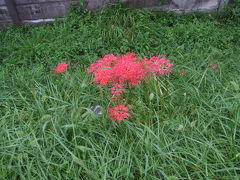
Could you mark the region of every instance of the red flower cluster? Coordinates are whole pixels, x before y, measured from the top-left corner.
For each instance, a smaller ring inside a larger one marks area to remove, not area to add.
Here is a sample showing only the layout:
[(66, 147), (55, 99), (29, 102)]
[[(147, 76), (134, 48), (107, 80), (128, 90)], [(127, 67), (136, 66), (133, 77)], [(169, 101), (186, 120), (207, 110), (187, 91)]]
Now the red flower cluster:
[(115, 83), (111, 89), (111, 93), (112, 93), (114, 97), (117, 97), (121, 94), (126, 91), (121, 84), (116, 83), (116, 85)]
[(116, 123), (120, 123), (122, 120), (131, 116), (132, 115), (128, 113), (129, 109), (129, 108), (123, 105), (120, 105), (114, 108), (109, 108), (108, 113), (109, 111), (109, 115)]
[(55, 70), (55, 73), (60, 74), (58, 73), (63, 73), (67, 68), (70, 64), (70, 63), (67, 64), (63, 62), (61, 63), (59, 63), (56, 68), (57, 69), (53, 69), (54, 72)]
[(209, 64), (214, 70), (218, 70), (219, 69), (217, 63), (215, 62), (210, 62)]
[[(130, 53), (123, 56), (116, 56), (112, 54), (105, 55), (104, 57), (98, 60), (90, 66), (89, 70), (88, 68), (89, 73), (93, 73), (94, 77), (94, 81), (104, 86), (112, 86), (111, 91), (113, 97), (118, 97), (125, 91), (124, 86), (128, 85), (135, 86), (140, 83), (148, 79), (153, 75), (161, 75), (169, 73), (171, 71), (173, 64), (170, 63), (170, 60), (168, 60), (164, 57), (162, 58), (154, 56), (149, 59), (141, 59), (135, 53)], [(123, 105), (113, 108), (109, 108), (109, 113), (110, 117), (114, 119), (118, 123), (125, 118), (129, 117), (130, 115), (128, 112), (129, 109)]]
[(94, 74), (94, 81), (101, 84), (105, 86), (111, 84), (119, 84), (124, 85), (129, 84), (134, 86), (144, 80), (145, 75), (153, 74), (162, 75), (170, 72), (173, 65), (166, 58), (152, 57), (149, 59), (141, 60), (137, 55), (133, 53), (128, 54), (123, 56), (115, 56), (112, 54), (106, 55), (101, 59), (100, 59), (95, 63), (91, 65), (88, 71)]
[(152, 57), (148, 60), (143, 60), (142, 63), (144, 67), (145, 71), (145, 73), (154, 73), (158, 75), (162, 75), (170, 72), (173, 65), (173, 64), (170, 63), (170, 60), (167, 60), (166, 57), (161, 58), (154, 56), (156, 57)]
[(141, 63), (140, 63), (135, 60), (138, 57), (134, 54), (128, 54), (124, 56), (120, 57), (115, 56), (111, 54), (107, 55), (106, 55), (95, 63), (90, 66), (89, 71), (89, 72), (94, 73), (94, 80), (102, 85), (107, 85), (111, 83), (116, 84), (116, 83), (121, 84), (128, 84), (135, 85), (141, 81), (144, 74), (144, 70)]

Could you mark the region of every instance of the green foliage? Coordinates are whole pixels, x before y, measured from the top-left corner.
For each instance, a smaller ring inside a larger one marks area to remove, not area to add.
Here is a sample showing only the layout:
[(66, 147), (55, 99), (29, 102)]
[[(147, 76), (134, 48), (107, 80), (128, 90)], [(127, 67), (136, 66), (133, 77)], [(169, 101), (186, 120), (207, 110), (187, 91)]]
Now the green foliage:
[[(217, 16), (192, 14), (180, 16), (169, 13), (153, 13), (146, 10), (135, 10), (112, 6), (104, 11), (90, 12), (85, 10), (72, 12), (66, 19), (57, 21), (51, 24), (39, 27), (26, 26), (22, 28), (9, 27), (0, 31), (0, 161), (0, 179), (239, 179), (240, 165), (240, 77), (239, 15), (236, 7), (229, 13), (221, 14)], [(135, 102), (135, 107), (132, 107), (133, 119), (117, 125), (111, 122), (107, 115), (106, 110), (109, 101), (106, 90), (98, 87), (91, 82), (91, 77), (86, 72), (86, 68), (98, 58), (108, 53), (122, 54), (127, 52), (136, 52), (142, 56), (159, 55), (166, 55), (176, 64), (174, 74), (164, 79), (156, 79), (144, 86), (139, 86), (130, 93)], [(52, 74), (51, 70), (57, 62), (72, 60), (72, 64), (65, 74)], [(103, 115), (97, 116), (91, 110), (91, 106), (99, 105), (104, 108)], [(216, 62), (219, 68), (217, 72), (208, 65), (212, 61)], [(184, 75), (179, 74), (179, 70), (184, 70), (188, 73)], [(145, 124), (136, 122), (143, 122), (147, 120)]]
[[(70, 60), (88, 63), (101, 56), (107, 53), (124, 53), (130, 51), (134, 51), (143, 55), (161, 54), (175, 56), (180, 53), (184, 53), (184, 50), (188, 50), (191, 54), (195, 54), (196, 46), (206, 51), (210, 51), (214, 48), (223, 50), (228, 48), (227, 45), (237, 46), (239, 31), (236, 18), (240, 19), (237, 13), (239, 9), (235, 8), (230, 11), (235, 13), (223, 14), (224, 18), (213, 17), (212, 15), (199, 15), (195, 14), (179, 16), (173, 14), (159, 13), (152, 13), (146, 10), (137, 10), (127, 9), (111, 6), (106, 10), (93, 13), (85, 10), (73, 12), (64, 20), (60, 20), (50, 25), (33, 28), (29, 26), (22, 28), (8, 28), (1, 31), (1, 35), (0, 63), (8, 66), (15, 65), (28, 65), (35, 62), (47, 63), (57, 62), (60, 60)], [(231, 23), (231, 26), (224, 24), (225, 28), (221, 28), (222, 23)]]

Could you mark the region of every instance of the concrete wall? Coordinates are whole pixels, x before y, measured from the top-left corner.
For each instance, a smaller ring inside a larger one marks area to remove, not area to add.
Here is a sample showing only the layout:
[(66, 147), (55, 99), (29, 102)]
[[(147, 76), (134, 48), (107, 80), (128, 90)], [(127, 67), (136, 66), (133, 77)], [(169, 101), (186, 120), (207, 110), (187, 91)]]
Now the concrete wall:
[(5, 0), (0, 0), (0, 26), (6, 25), (7, 24), (11, 24), (12, 22), (12, 20), (8, 12), (8, 9), (6, 5)]
[[(139, 8), (144, 7), (153, 9), (164, 10), (177, 11), (175, 12), (184, 11), (190, 12), (188, 11), (213, 11), (223, 7), (225, 3), (226, 4), (227, 4), (229, 0), (121, 0), (119, 1), (129, 7), (135, 7)], [(105, 4), (109, 3), (120, 2), (117, 0), (85, 0), (87, 9), (98, 9), (105, 5)]]
[[(66, 14), (69, 7), (71, 3), (76, 4), (80, 1), (78, 0), (14, 0), (15, 3), (16, 13), (18, 17), (22, 24), (31, 23), (31, 24), (43, 22), (53, 21), (55, 17), (64, 17)], [(7, 5), (7, 0), (0, 0), (0, 26), (6, 24), (13, 23), (13, 18), (10, 11), (11, 11)]]
[[(70, 3), (77, 4), (80, 0), (0, 0), (0, 26), (1, 26), (15, 22), (16, 16), (15, 19), (13, 14), (12, 16), (12, 11), (16, 11), (15, 16), (17, 15), (17, 19), (23, 24), (30, 23), (39, 23), (44, 22), (53, 21), (55, 17), (63, 17), (65, 16), (70, 5)], [(180, 12), (185, 11), (185, 12), (200, 11), (213, 11), (218, 10), (224, 6), (224, 4), (228, 3), (228, 0), (84, 0), (85, 4), (85, 8), (92, 10), (100, 9), (101, 8), (108, 3), (115, 3), (120, 2), (124, 4), (129, 7), (143, 8), (148, 8), (156, 10), (164, 10)], [(11, 8), (9, 8), (9, 2), (14, 1), (14, 10)]]

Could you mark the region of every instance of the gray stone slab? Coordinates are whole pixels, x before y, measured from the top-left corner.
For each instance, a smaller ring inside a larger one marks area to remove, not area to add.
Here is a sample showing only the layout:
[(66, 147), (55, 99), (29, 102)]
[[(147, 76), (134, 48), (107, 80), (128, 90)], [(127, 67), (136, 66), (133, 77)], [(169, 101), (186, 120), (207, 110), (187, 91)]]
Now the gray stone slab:
[[(160, 10), (174, 11), (178, 12), (184, 11), (188, 12), (197, 11), (214, 11), (220, 9), (226, 4), (227, 4), (229, 0), (121, 0), (122, 3), (129, 7), (144, 8), (149, 8), (153, 9), (154, 8)], [(85, 0), (86, 8), (93, 10), (99, 9), (101, 8), (108, 3), (113, 3), (118, 1), (116, 0)]]
[(67, 11), (67, 6), (66, 2), (56, 2), (52, 3), (36, 4), (22, 5), (18, 5), (17, 8), (18, 14), (21, 20), (32, 19), (32, 20), (48, 18), (58, 17), (62, 17), (66, 15)]
[(146, 7), (160, 6), (161, 2), (163, 3), (163, 1), (161, 0), (126, 0), (122, 2), (126, 4), (126, 6), (131, 7), (142, 8), (140, 7), (148, 8)]
[(15, 3), (19, 5), (20, 4), (36, 4), (43, 3), (58, 2), (64, 2), (67, 0), (15, 0)]
[(171, 2), (162, 6), (156, 7), (152, 7), (152, 9), (157, 10), (176, 11), (174, 12), (180, 13), (185, 12), (189, 13), (190, 12), (197, 12), (195, 11), (202, 12), (208, 12), (217, 11), (223, 8), (228, 2), (228, 0), (172, 0)]
[(5, 1), (6, 0), (0, 0), (0, 6), (2, 6), (6, 4)]
[(8, 10), (6, 6), (0, 6), (0, 21), (10, 21), (11, 19), (10, 14), (9, 16)]

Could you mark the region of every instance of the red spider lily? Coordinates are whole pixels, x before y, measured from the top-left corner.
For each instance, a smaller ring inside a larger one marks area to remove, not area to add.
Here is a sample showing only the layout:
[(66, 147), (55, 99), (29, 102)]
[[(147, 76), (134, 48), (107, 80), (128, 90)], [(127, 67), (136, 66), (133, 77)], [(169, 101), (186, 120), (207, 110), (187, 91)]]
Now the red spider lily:
[(163, 58), (155, 57), (151, 57), (149, 61), (152, 62), (149, 65), (149, 71), (153, 72), (159, 75), (161, 75), (166, 74), (170, 72), (173, 65), (173, 64), (170, 63), (170, 60), (167, 60), (164, 56)]
[(214, 70), (218, 70), (218, 64), (217, 66), (216, 62), (210, 62), (209, 64)]
[(100, 59), (95, 63), (91, 65), (88, 71), (94, 75), (94, 81), (101, 84), (105, 86), (112, 83), (116, 83), (124, 85), (125, 84), (129, 84), (134, 86), (144, 80), (144, 78), (149, 76), (149, 74), (154, 73), (158, 75), (162, 75), (170, 72), (172, 68), (173, 64), (170, 63), (170, 60), (167, 60), (165, 57), (161, 58), (157, 57), (153, 57), (149, 59), (141, 60), (137, 55), (133, 53), (129, 53), (128, 55), (122, 56), (117, 57), (112, 54), (106, 55), (101, 59)]
[(98, 82), (99, 83), (102, 85), (106, 86), (107, 85), (111, 82), (112, 78), (112, 71), (111, 69), (103, 68), (104, 69), (99, 69), (99, 70), (95, 72), (95, 77), (94, 81)]
[(111, 93), (112, 93), (114, 97), (117, 97), (121, 94), (126, 91), (121, 84), (116, 83), (116, 85), (115, 83), (111, 89)]
[(63, 62), (59, 63), (56, 68), (57, 69), (53, 69), (53, 71), (56, 71), (53, 73), (58, 73), (56, 74), (63, 73), (65, 71), (70, 64), (70, 63), (67, 64)]
[(105, 68), (105, 69), (110, 68), (115, 64), (118, 58), (119, 57), (117, 57), (112, 54), (107, 54), (109, 55), (105, 55), (102, 59), (100, 59), (94, 63), (92, 64), (91, 65), (89, 69), (87, 70), (91, 73), (93, 73)]
[(142, 67), (141, 63), (138, 62), (134, 60), (135, 56), (135, 54), (129, 54), (125, 56), (122, 56), (118, 61), (113, 68), (113, 76), (112, 81), (115, 83), (126, 84), (130, 84), (134, 86), (138, 83), (143, 79), (144, 71), (143, 67)]
[[(170, 63), (170, 60), (168, 60), (164, 57), (160, 58), (161, 57), (152, 57), (149, 59), (141, 59), (135, 53), (130, 53), (123, 56), (115, 56), (111, 54), (106, 55), (102, 58), (93, 63), (88, 70), (88, 72), (93, 74), (94, 78), (94, 81), (104, 86), (112, 86), (111, 91), (114, 99), (118, 97), (127, 90), (122, 87), (128, 85), (136, 86), (137, 84), (148, 80), (152, 77), (156, 75), (160, 76), (164, 74), (171, 73), (172, 68), (173, 64)], [(128, 112), (129, 108), (123, 105), (118, 106), (113, 108), (109, 108), (108, 111), (109, 115), (116, 123), (120, 123), (122, 120), (127, 118), (131, 116)], [(116, 100), (120, 100), (119, 98)]]
[(123, 105), (119, 105), (119, 106), (112, 108), (110, 108), (108, 109), (109, 115), (116, 123), (120, 123), (122, 120), (127, 118), (131, 116), (132, 115), (128, 113), (129, 109), (129, 108)]

